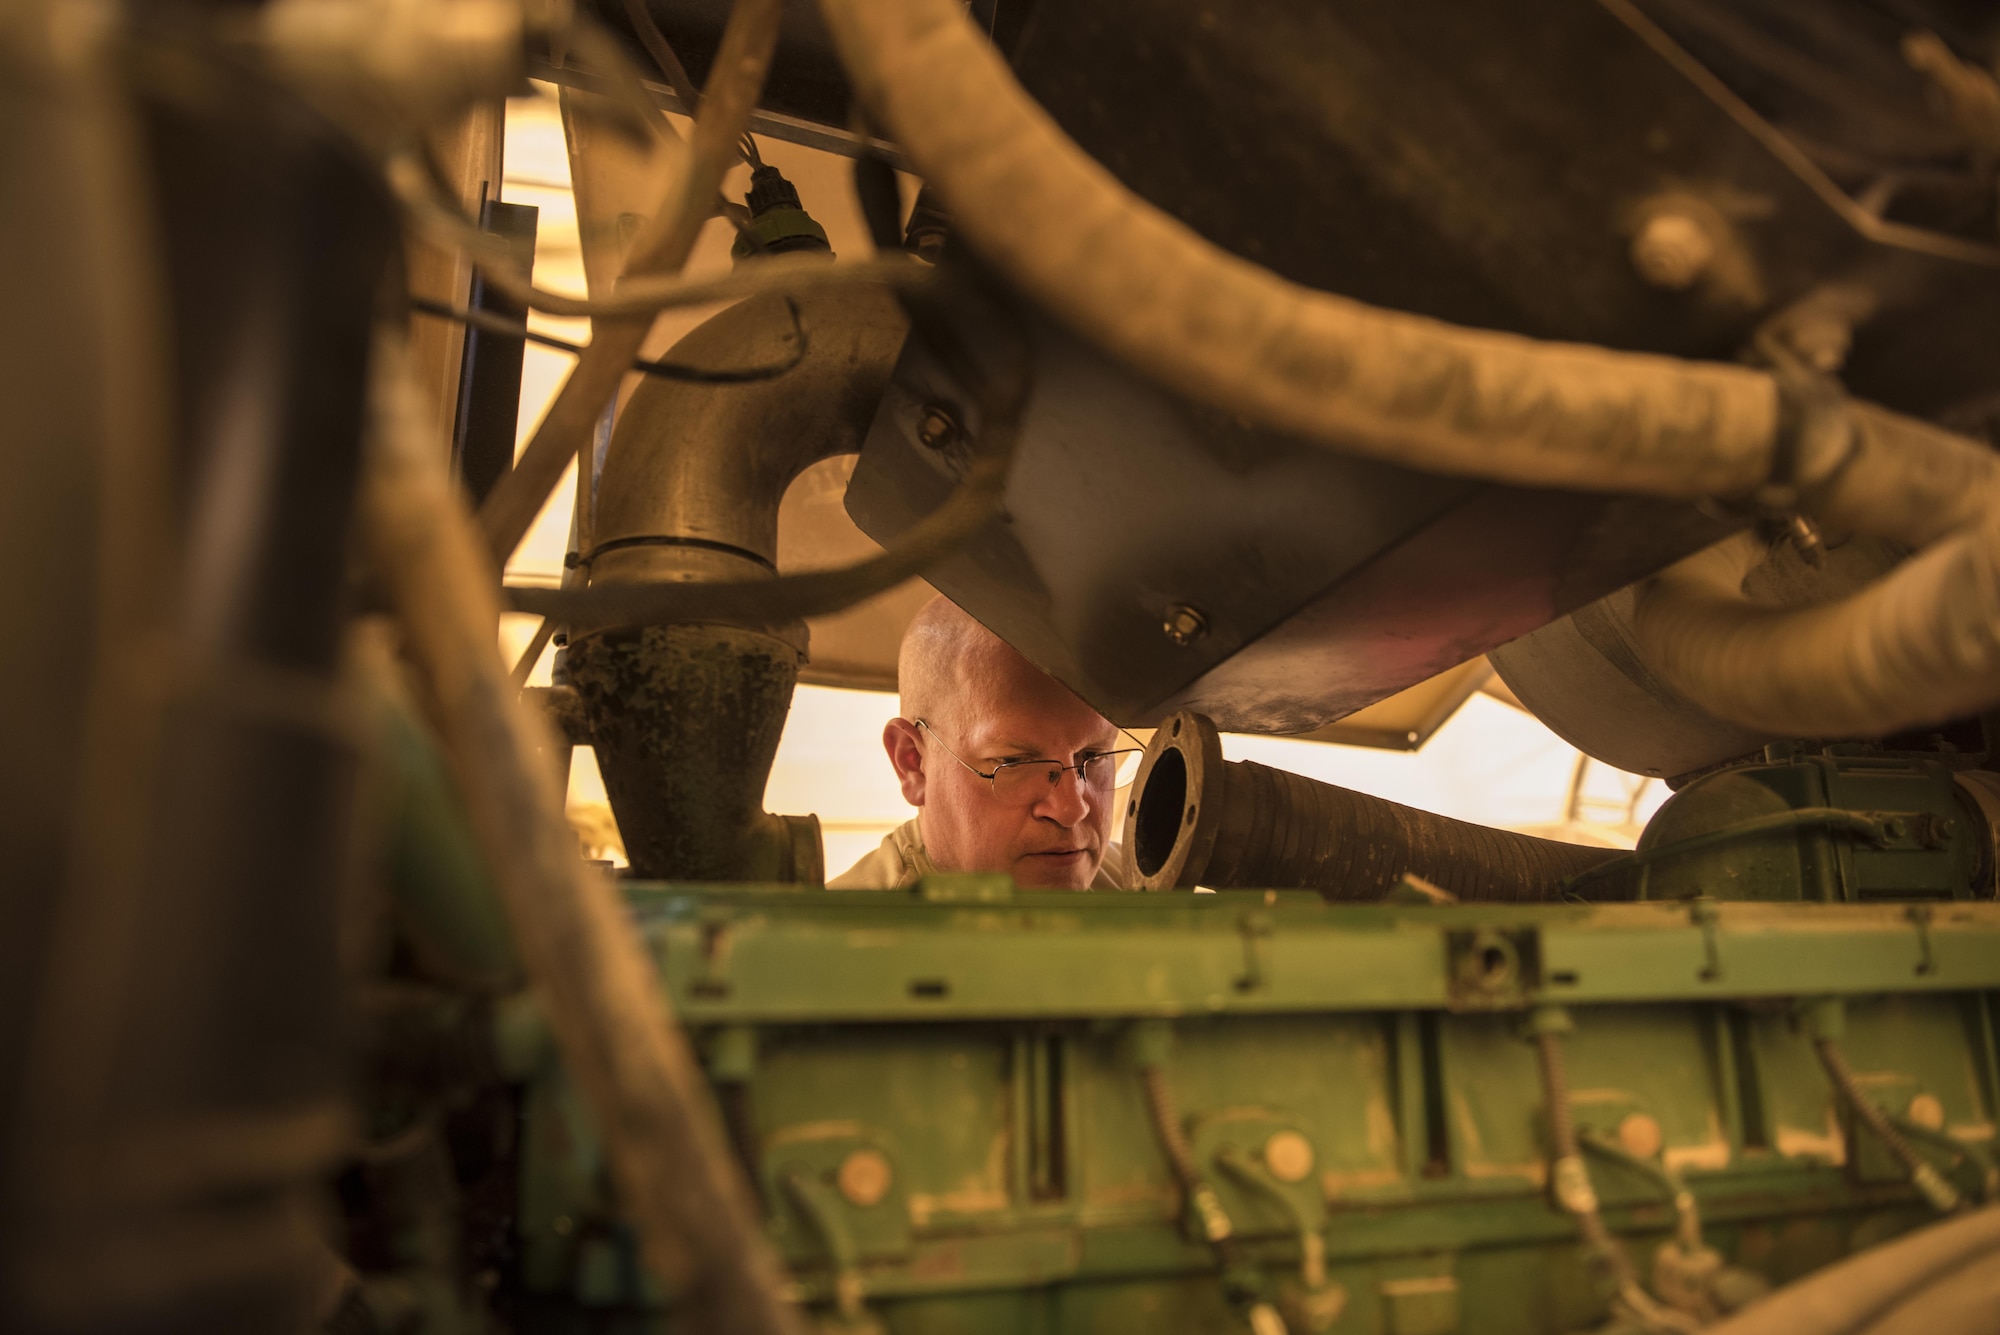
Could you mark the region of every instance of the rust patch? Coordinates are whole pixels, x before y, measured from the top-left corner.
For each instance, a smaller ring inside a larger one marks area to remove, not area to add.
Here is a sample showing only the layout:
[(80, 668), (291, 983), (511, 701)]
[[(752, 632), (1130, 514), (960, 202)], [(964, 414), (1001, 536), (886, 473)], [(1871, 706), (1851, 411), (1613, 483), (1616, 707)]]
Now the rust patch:
[(1009, 1133), (1003, 1128), (992, 1137), (986, 1159), (980, 1170), (960, 1180), (957, 1186), (947, 1191), (908, 1194), (907, 1203), (912, 1222), (919, 1226), (927, 1225), (940, 1213), (964, 1214), (992, 1213), (1007, 1210), (1012, 1203), (1005, 1185), (1010, 1142)]
[(933, 1249), (926, 1249), (908, 1264), (907, 1273), (913, 1277), (929, 1280), (956, 1280), (964, 1277), (965, 1267), (962, 1247), (956, 1244)]
[(907, 1199), (909, 1213), (913, 1224), (926, 1227), (940, 1213), (961, 1214), (992, 1213), (1006, 1210), (1011, 1202), (1005, 1191), (982, 1187), (937, 1193), (911, 1193)]
[(1320, 1183), (1323, 1196), (1330, 1203), (1336, 1202), (1350, 1192), (1373, 1190), (1403, 1184), (1403, 1175), (1395, 1169), (1367, 1169), (1355, 1171), (1327, 1170), (1320, 1175)]
[(1789, 1158), (1811, 1158), (1833, 1165), (1844, 1165), (1846, 1161), (1846, 1142), (1835, 1111), (1829, 1106), (1824, 1130), (1781, 1126), (1776, 1129), (1775, 1146), (1780, 1154)]
[(1708, 1111), (1707, 1139), (1700, 1143), (1665, 1147), (1662, 1157), (1667, 1167), (1677, 1172), (1689, 1169), (1714, 1171), (1727, 1168), (1731, 1161), (1731, 1149), (1716, 1110), (1712, 1107)]
[[(1383, 1163), (1393, 1163), (1397, 1160), (1400, 1136), (1389, 1102), (1386, 1089), (1378, 1083), (1371, 1091), (1365, 1106), (1366, 1142), (1372, 1157)], [(1392, 1171), (1391, 1177), (1401, 1176)]]

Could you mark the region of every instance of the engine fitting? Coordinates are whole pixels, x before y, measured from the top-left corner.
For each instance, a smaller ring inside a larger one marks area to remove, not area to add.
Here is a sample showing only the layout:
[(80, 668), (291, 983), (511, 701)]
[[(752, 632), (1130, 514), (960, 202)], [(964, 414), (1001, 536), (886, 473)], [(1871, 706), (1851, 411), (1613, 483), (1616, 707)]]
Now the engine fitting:
[(1414, 874), (1466, 902), (1532, 902), (1556, 899), (1566, 879), (1619, 857), (1618, 851), (1545, 840), (1451, 819), (1250, 762), (1224, 762), (1218, 729), (1207, 716), (1183, 710), (1161, 721), (1128, 800), (1124, 836), (1136, 880), (1143, 889), (1311, 888), (1333, 901), (1380, 901), (1404, 874)]

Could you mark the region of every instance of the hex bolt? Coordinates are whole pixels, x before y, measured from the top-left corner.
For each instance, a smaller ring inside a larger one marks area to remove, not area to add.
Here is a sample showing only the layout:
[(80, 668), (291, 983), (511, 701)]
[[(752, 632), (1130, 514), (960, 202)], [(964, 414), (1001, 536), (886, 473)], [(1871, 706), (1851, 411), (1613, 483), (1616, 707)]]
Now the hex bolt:
[(920, 444), (931, 450), (942, 450), (957, 440), (960, 434), (960, 426), (951, 412), (945, 408), (937, 405), (927, 405), (920, 416), (917, 429), (917, 437)]
[(1167, 609), (1162, 624), (1162, 629), (1169, 640), (1177, 646), (1187, 647), (1204, 636), (1208, 628), (1206, 617), (1197, 609), (1187, 604), (1174, 604)]
[(1716, 254), (1716, 242), (1707, 225), (1688, 212), (1670, 209), (1655, 213), (1647, 219), (1631, 242), (1630, 258), (1640, 278), (1649, 285), (1668, 290), (1684, 290), (1692, 286), (1710, 266)]

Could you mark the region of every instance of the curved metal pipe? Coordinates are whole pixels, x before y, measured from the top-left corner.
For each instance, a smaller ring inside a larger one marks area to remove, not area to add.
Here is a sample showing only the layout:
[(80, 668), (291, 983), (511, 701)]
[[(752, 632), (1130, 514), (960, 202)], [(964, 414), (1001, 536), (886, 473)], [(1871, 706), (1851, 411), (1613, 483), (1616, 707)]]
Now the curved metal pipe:
[(1249, 762), (1223, 762), (1218, 731), (1208, 717), (1183, 710), (1163, 721), (1155, 733), (1128, 804), (1124, 843), (1142, 888), (1313, 888), (1332, 901), (1379, 902), (1404, 874), (1415, 874), (1467, 902), (1534, 902), (1554, 899), (1566, 878), (1621, 855), (1618, 850), (1594, 848), (1525, 836), (1451, 819)]
[[(857, 287), (842, 291), (754, 298), (722, 311), (676, 344), (673, 361), (721, 370), (784, 361), (806, 346), (792, 370), (769, 381), (719, 385), (647, 380), (637, 388), (619, 419), (598, 485), (595, 544), (581, 559), (592, 587), (632, 583), (735, 581), (776, 577), (778, 508), (791, 481), (816, 461), (859, 450), (908, 328), (900, 306), (886, 289)], [(803, 621), (700, 623), (599, 630), (573, 628), (566, 669), (586, 712), (600, 769), (636, 875), (685, 880), (820, 881), (824, 877), (816, 818), (769, 816), (761, 798), (808, 643)]]
[(598, 484), (594, 547), (582, 556), (592, 584), (677, 579), (741, 579), (776, 572), (778, 507), (789, 484), (809, 466), (831, 456), (858, 453), (907, 332), (907, 318), (887, 288), (856, 286), (845, 290), (753, 298), (726, 309), (687, 335), (669, 355), (677, 363), (720, 369), (777, 363), (797, 354), (796, 338), (808, 346), (791, 372), (771, 380), (739, 385), (694, 384), (648, 379), (638, 386), (621, 413)]

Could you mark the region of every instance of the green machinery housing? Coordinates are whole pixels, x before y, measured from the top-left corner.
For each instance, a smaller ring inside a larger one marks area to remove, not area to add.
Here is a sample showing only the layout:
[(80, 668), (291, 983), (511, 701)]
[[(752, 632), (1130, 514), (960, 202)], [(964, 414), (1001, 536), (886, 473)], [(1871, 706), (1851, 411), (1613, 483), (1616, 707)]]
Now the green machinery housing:
[[(1666, 804), (1636, 853), (1575, 877), (1566, 903), (1453, 904), (1411, 879), (1373, 905), (1330, 904), (1313, 892), (1073, 895), (1018, 892), (1004, 877), (930, 877), (908, 892), (830, 894), (796, 888), (629, 886), (665, 992), (698, 1038), (735, 1141), (801, 1295), (834, 1327), (902, 1332), (1295, 1331), (1526, 1335), (1710, 1318), (1844, 1255), (1995, 1193), (2000, 918), (1980, 776), (1939, 758), (1777, 747), (1764, 760), (1700, 779)], [(531, 1020), (514, 1014), (503, 1046), (512, 1076), (527, 1083), (516, 1224), (523, 1302), (597, 1329), (672, 1328), (672, 1301), (646, 1281), (608, 1194), (588, 1122)]]

